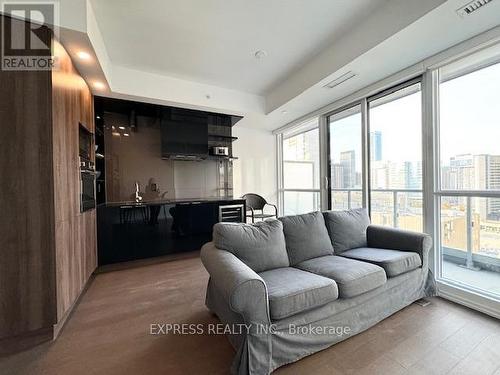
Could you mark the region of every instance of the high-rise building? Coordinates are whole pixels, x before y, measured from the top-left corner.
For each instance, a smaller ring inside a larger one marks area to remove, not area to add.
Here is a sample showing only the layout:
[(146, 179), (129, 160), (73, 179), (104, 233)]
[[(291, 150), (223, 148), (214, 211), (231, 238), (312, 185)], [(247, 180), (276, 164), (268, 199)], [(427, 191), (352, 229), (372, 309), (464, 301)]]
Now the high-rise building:
[(447, 190), (451, 190), (456, 189), (457, 183), (456, 178), (456, 174), (453, 168), (449, 166), (443, 166), (441, 169), (441, 185), (442, 189)]
[[(483, 154), (474, 156), (475, 188), (481, 190), (500, 190), (500, 155), (495, 155)], [(496, 198), (488, 198), (490, 199), (482, 198), (479, 205), (481, 215), (488, 218), (492, 217), (496, 218), (500, 218), (500, 199)]]
[(390, 173), (389, 162), (376, 161), (371, 163), (371, 188), (376, 189), (384, 189), (388, 188), (390, 177)]
[(382, 159), (382, 132), (380, 131), (372, 131), (374, 132), (370, 132), (370, 159), (373, 161), (381, 161)]
[(333, 188), (344, 188), (344, 176), (343, 171), (344, 169), (342, 165), (338, 163), (335, 163), (331, 165), (331, 184)]
[[(455, 156), (450, 159), (450, 165), (442, 168), (442, 187), (445, 189), (456, 190), (500, 190), (500, 155), (479, 154), (481, 155), (463, 154)], [(500, 218), (500, 199), (496, 198), (473, 198), (473, 208), (484, 218)]]
[(408, 161), (403, 163), (404, 179), (404, 188), (409, 189), (420, 189), (422, 186), (422, 165), (421, 161), (413, 162)]
[[(494, 190), (500, 190), (500, 155), (491, 155), (489, 159), (488, 174), (488, 185), (489, 189)], [(487, 199), (488, 205), (487, 209), (488, 217), (495, 220), (500, 220), (500, 198), (491, 198)]]
[(340, 157), (340, 164), (343, 169), (343, 188), (351, 188), (355, 186), (356, 182), (356, 176), (355, 151), (353, 150), (341, 152)]
[(500, 155), (490, 155), (489, 157), (488, 170), (488, 188), (492, 190), (500, 190)]
[(452, 157), (450, 160), (450, 165), (451, 171), (449, 172), (455, 175), (455, 177), (451, 179), (455, 181), (456, 186), (449, 187), (452, 189), (466, 190), (470, 190), (474, 189), (476, 184), (474, 180), (475, 179), (474, 166), (474, 158), (472, 154), (462, 154)]

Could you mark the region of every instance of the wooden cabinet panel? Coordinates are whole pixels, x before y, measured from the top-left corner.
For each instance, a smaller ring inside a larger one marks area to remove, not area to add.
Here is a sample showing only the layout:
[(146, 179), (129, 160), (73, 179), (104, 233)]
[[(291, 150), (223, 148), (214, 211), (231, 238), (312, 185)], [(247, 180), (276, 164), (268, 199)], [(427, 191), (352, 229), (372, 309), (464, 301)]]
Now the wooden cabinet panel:
[[(0, 70), (0, 127), (2, 133), (0, 137), (0, 323), (0, 338), (19, 334), (23, 332), (39, 330), (55, 323), (54, 263), (54, 228), (52, 158), (51, 100), (49, 95), (51, 88), (50, 72), (20, 72)], [(45, 37), (50, 37), (47, 29)]]
[(58, 322), (63, 318), (76, 301), (90, 276), (97, 266), (96, 257), (96, 246), (95, 211), (80, 212), (80, 183), (78, 131), (80, 123), (87, 127), (88, 131), (94, 132), (94, 121), (92, 95), (85, 82), (74, 67), (68, 54), (58, 42), (54, 42), (54, 49), (59, 61), (59, 69), (52, 73), (53, 88), (52, 93), (52, 102), (54, 153), (55, 215), (56, 227), (61, 229), (61, 233), (56, 233), (56, 243), (55, 247), (56, 259), (57, 309)]
[[(92, 94), (84, 81), (78, 74), (64, 48), (54, 41), (54, 52), (59, 57), (60, 69), (56, 71), (0, 71), (0, 125), (2, 133), (0, 140), (0, 268), (0, 354), (13, 348), (20, 349), (24, 345), (50, 339), (53, 325), (61, 321), (78, 298), (96, 266), (96, 216), (94, 211), (80, 212), (79, 206), (80, 198), (78, 151), (78, 127), (80, 121), (94, 131)], [(50, 41), (52, 33), (47, 29), (43, 39)]]

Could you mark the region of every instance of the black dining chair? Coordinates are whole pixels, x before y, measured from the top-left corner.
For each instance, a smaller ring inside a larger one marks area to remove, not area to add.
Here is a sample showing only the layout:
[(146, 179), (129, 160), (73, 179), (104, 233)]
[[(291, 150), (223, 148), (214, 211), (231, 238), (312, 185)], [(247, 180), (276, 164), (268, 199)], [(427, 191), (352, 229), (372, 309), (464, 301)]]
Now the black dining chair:
[[(277, 218), (278, 216), (278, 210), (276, 205), (268, 203), (263, 197), (257, 194), (249, 193), (242, 196), (242, 197), (246, 202), (247, 212), (246, 217), (252, 219), (252, 223), (254, 223), (255, 219), (259, 219), (263, 220), (274, 217)], [(264, 213), (265, 206), (270, 206), (274, 207), (275, 214)], [(259, 213), (255, 211), (261, 211)]]

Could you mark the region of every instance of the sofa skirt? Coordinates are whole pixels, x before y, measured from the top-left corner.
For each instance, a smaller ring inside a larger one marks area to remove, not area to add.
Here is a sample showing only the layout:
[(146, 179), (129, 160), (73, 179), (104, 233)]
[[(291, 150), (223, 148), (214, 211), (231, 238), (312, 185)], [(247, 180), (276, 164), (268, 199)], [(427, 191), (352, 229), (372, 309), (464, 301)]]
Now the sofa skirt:
[[(280, 367), (327, 348), (367, 329), (417, 300), (424, 297), (435, 296), (435, 283), (431, 272), (425, 268), (420, 268), (410, 272), (388, 279), (386, 284), (374, 290), (349, 299), (340, 299), (325, 305), (272, 323), (272, 327), (252, 327), (249, 332), (236, 335), (227, 335), (236, 352), (230, 373), (244, 375), (249, 374), (261, 375), (268, 374)], [(229, 305), (214, 285), (209, 281), (206, 300), (207, 307), (218, 316), (223, 324), (245, 324), (242, 317), (229, 309)]]

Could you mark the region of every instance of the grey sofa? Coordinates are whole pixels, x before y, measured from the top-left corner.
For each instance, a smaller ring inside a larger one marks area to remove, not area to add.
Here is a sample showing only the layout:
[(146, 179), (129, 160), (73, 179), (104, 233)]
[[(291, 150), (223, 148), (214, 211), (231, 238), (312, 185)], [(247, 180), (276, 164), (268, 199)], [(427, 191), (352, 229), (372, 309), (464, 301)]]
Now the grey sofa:
[(213, 240), (202, 248), (201, 259), (210, 276), (205, 305), (235, 332), (227, 336), (237, 352), (231, 370), (238, 374), (267, 374), (279, 367), (326, 348), (366, 329), (422, 297), (434, 295), (434, 280), (428, 269), (428, 256), (432, 241), (428, 235), (379, 226), (371, 225), (366, 210), (316, 212), (253, 224), (239, 224), (221, 223), (214, 226)]

